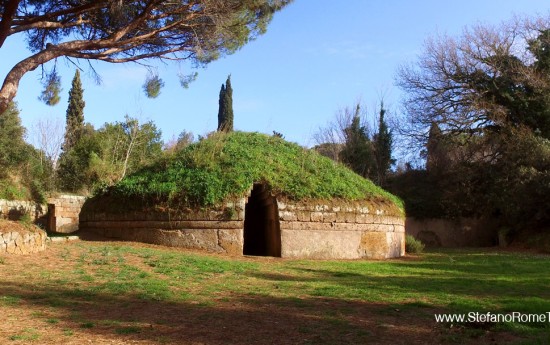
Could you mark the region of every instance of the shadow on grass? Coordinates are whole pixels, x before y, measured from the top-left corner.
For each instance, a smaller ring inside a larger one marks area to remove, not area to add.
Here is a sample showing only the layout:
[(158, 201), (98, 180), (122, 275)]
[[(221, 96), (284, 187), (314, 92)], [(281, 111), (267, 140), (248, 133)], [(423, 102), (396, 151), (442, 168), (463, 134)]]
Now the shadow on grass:
[(53, 310), (59, 322), (52, 323), (50, 327), (68, 328), (88, 333), (91, 338), (100, 335), (104, 338), (120, 340), (144, 340), (168, 344), (359, 344), (367, 343), (394, 344), (423, 344), (426, 336), (439, 336), (438, 330), (434, 333), (435, 324), (429, 311), (423, 318), (417, 313), (402, 314), (393, 306), (350, 301), (308, 298), (285, 298), (250, 295), (229, 296), (227, 301), (198, 304), (191, 301), (173, 302), (150, 300), (130, 295), (115, 295), (82, 290), (74, 290), (58, 287), (54, 290), (28, 284), (3, 283), (1, 293), (5, 296), (10, 296), (30, 310)]
[[(518, 334), (485, 325), (481, 328), (464, 325), (450, 327), (435, 323), (433, 314), (472, 310), (471, 301), (483, 301), (482, 305), (491, 308), (500, 303), (514, 311), (527, 310), (530, 301), (527, 296), (539, 296), (537, 304), (528, 311), (550, 311), (547, 271), (542, 260), (510, 272), (508, 268), (516, 264), (513, 257), (501, 262), (486, 263), (483, 257), (468, 263), (463, 255), (449, 262), (429, 256), (419, 261), (371, 262), (367, 261), (329, 262), (270, 261), (269, 265), (190, 255), (176, 255), (171, 252), (139, 251), (139, 255), (126, 248), (102, 246), (77, 250), (75, 246), (71, 255), (76, 260), (74, 276), (82, 278), (84, 283), (73, 282), (68, 278), (59, 279), (54, 270), (41, 284), (20, 280), (11, 283), (8, 274), (0, 282), (0, 313), (20, 307), (31, 313), (49, 311), (40, 318), (59, 333), (69, 329), (93, 343), (114, 341), (125, 343), (136, 341), (165, 344), (379, 344), (467, 343), (475, 344), (496, 343), (495, 336), (501, 344), (519, 340)], [(170, 281), (181, 277), (181, 281), (172, 285)], [(122, 253), (133, 253), (124, 258)], [(132, 262), (131, 257), (141, 259)]]
[(308, 271), (308, 276), (278, 274), (257, 272), (249, 273), (252, 277), (274, 281), (287, 282), (299, 282), (308, 283), (323, 282), (331, 286), (341, 286), (350, 290), (353, 298), (353, 292), (368, 291), (381, 291), (385, 290), (397, 292), (401, 291), (410, 293), (430, 295), (445, 294), (456, 296), (475, 297), (492, 297), (500, 299), (504, 298), (539, 297), (543, 299), (548, 299), (548, 307), (546, 311), (550, 309), (550, 290), (548, 290), (548, 276), (540, 275), (540, 280), (525, 278), (508, 279), (492, 275), (482, 275), (470, 276), (466, 275), (445, 277), (441, 275), (425, 276), (421, 274), (408, 276), (380, 276), (368, 274), (362, 274), (330, 271), (321, 269), (314, 272)]
[(304, 293), (319, 296), (336, 298), (340, 297), (374, 301), (387, 300), (401, 301), (408, 299), (417, 300), (423, 296), (428, 298), (433, 307), (448, 307), (456, 312), (483, 311), (500, 312), (519, 312), (545, 314), (550, 310), (550, 269), (545, 260), (529, 260), (523, 261), (508, 257), (501, 260), (482, 258), (468, 262), (462, 257), (463, 262), (427, 261), (413, 263), (403, 262), (391, 263), (393, 270), (386, 272), (379, 268), (387, 263), (378, 263), (374, 265), (358, 263), (348, 271), (326, 268), (292, 267), (291, 272), (283, 274), (278, 273), (250, 271), (245, 274), (252, 277), (284, 284), (301, 284)]

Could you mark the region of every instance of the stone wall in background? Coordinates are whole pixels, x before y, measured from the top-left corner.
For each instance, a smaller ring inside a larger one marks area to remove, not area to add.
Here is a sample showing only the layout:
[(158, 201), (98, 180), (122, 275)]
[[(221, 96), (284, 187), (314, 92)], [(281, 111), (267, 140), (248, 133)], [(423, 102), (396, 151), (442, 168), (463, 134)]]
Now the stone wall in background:
[(39, 252), (44, 250), (47, 236), (45, 231), (35, 228), (31, 230), (16, 230), (4, 232), (0, 232), (0, 254), (26, 254)]
[(498, 241), (497, 228), (496, 222), (487, 219), (465, 218), (461, 218), (453, 220), (441, 219), (417, 219), (409, 217), (406, 221), (406, 233), (413, 236), (421, 241), (429, 247), (477, 247), (492, 246), (496, 245)]
[(46, 245), (47, 233), (36, 226), (33, 223), (52, 232), (65, 233), (69, 233), (78, 230), (80, 211), (86, 197), (67, 195), (60, 195), (48, 199), (48, 204), (42, 205), (32, 201), (10, 200), (0, 200), (0, 219), (12, 221), (4, 224), (5, 229), (0, 233), (0, 254), (22, 254), (35, 253), (44, 250)]
[(79, 229), (79, 215), (86, 198), (85, 196), (67, 195), (59, 195), (48, 199), (47, 211), (48, 211), (46, 228), (48, 232), (57, 233), (73, 233)]
[(21, 220), (25, 215), (28, 215), (29, 221), (33, 222), (39, 219), (45, 215), (47, 211), (47, 206), (38, 204), (32, 201), (10, 200), (6, 200), (0, 199), (0, 218), (15, 221)]
[(33, 201), (11, 200), (0, 200), (0, 219), (5, 219), (14, 221), (18, 221), (26, 218), (30, 222), (32, 222), (53, 233), (71, 233), (78, 230), (79, 222), (79, 214), (86, 199), (84, 196), (68, 195), (59, 195), (48, 198), (47, 204), (42, 205)]

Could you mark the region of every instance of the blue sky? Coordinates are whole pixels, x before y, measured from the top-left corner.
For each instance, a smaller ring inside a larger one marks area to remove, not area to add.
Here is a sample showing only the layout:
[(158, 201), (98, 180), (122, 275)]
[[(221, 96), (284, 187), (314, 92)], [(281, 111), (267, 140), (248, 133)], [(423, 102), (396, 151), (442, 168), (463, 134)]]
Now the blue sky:
[[(286, 139), (308, 146), (314, 145), (313, 134), (333, 117), (338, 108), (352, 105), (360, 99), (371, 113), (382, 95), (391, 112), (399, 111), (400, 91), (394, 85), (395, 70), (401, 64), (413, 61), (421, 51), (424, 40), (437, 32), (458, 35), (464, 27), (477, 23), (497, 24), (516, 15), (548, 14), (550, 8), (546, 0), (473, 0), (452, 1), (416, 0), (345, 0), (341, 1), (317, 0), (295, 0), (295, 2), (275, 15), (267, 33), (235, 53), (198, 70), (199, 78), (186, 89), (179, 87), (178, 73), (193, 73), (188, 64), (158, 64), (158, 73), (166, 83), (161, 95), (155, 99), (145, 98), (141, 87), (147, 73), (145, 68), (135, 64), (116, 65), (104, 63), (92, 63), (103, 79), (103, 84), (97, 85), (89, 74), (87, 62), (81, 62), (85, 102), (85, 119), (97, 128), (106, 122), (121, 121), (125, 114), (144, 120), (153, 120), (162, 131), (166, 140), (178, 135), (183, 129), (201, 135), (216, 129), (219, 88), (228, 74), (232, 75), (235, 129), (270, 133), (275, 130), (284, 134)], [(64, 122), (68, 92), (75, 68), (61, 59), (57, 64), (62, 77), (63, 89), (61, 102), (52, 108), (37, 100), (41, 90), (39, 69), (24, 76), (16, 100), (20, 108), (23, 124), (29, 128), (40, 118), (46, 117)], [(10, 68), (27, 54), (22, 36), (9, 37), (0, 53), (0, 75), (4, 76)]]

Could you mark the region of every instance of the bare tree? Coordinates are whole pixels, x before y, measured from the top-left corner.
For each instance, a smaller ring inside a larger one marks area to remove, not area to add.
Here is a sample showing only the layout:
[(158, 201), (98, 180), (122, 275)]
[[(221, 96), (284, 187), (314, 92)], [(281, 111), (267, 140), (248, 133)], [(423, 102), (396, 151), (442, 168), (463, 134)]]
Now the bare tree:
[(166, 60), (189, 60), (199, 64), (206, 64), (225, 54), (231, 54), (252, 39), (265, 32), (272, 15), (293, 0), (194, 0), (189, 1), (133, 0), (85, 0), (75, 1), (69, 0), (51, 1), (6, 0), (0, 3), (0, 49), (9, 36), (25, 33), (31, 54), (12, 67), (5, 77), (0, 92), (0, 113), (4, 112), (16, 94), (20, 80), (24, 74), (50, 61), (61, 57), (90, 60), (99, 60), (114, 63), (134, 62), (154, 58)]
[[(448, 134), (473, 135), (510, 126), (525, 126), (546, 131), (550, 130), (548, 115), (543, 105), (550, 86), (547, 67), (542, 66), (542, 61), (548, 59), (550, 18), (526, 19), (515, 19), (497, 26), (477, 25), (470, 29), (465, 29), (461, 37), (436, 36), (426, 41), (423, 52), (416, 63), (403, 66), (398, 70), (397, 83), (405, 92), (404, 104), (406, 119), (399, 127), (400, 132), (422, 146), (426, 143), (432, 124), (437, 124), (443, 132)], [(535, 44), (542, 48), (536, 51)]]
[(62, 120), (58, 118), (44, 117), (37, 120), (31, 127), (29, 139), (34, 146), (40, 150), (44, 154), (43, 158), (49, 160), (55, 169), (59, 157), (64, 139), (64, 125)]

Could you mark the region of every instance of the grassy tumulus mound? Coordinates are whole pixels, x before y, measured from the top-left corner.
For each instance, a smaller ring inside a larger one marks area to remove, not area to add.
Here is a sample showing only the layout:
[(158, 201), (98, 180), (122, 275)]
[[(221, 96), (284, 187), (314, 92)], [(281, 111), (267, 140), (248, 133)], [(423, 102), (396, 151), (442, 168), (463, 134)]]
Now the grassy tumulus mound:
[(225, 200), (246, 195), (253, 184), (258, 182), (267, 183), (272, 189), (273, 194), (294, 200), (339, 198), (350, 200), (371, 200), (395, 204), (401, 210), (403, 209), (401, 200), (373, 184), (370, 180), (364, 179), (342, 165), (320, 155), (277, 137), (256, 133), (234, 132), (229, 134), (215, 133), (203, 140), (187, 147), (172, 158), (142, 170), (126, 178), (117, 184), (110, 192), (126, 198), (162, 201), (200, 207), (215, 205)]

